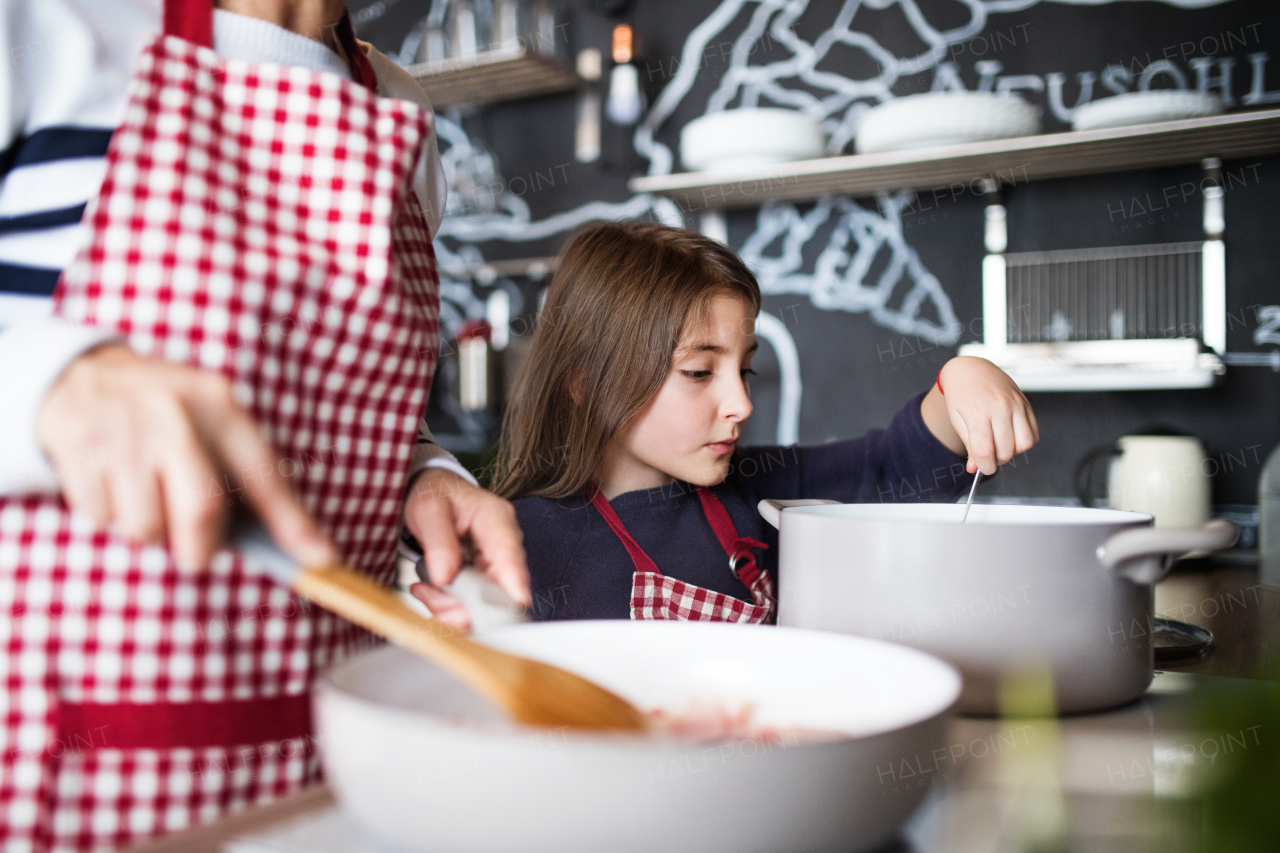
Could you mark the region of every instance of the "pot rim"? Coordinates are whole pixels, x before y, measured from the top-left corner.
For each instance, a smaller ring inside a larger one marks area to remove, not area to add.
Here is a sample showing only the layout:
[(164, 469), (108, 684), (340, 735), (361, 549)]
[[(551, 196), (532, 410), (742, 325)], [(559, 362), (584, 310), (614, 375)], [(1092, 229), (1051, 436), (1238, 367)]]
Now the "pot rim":
[[(966, 524), (961, 522), (962, 503), (843, 503), (784, 507), (781, 518), (794, 514), (850, 521), (904, 525), (934, 524), (961, 527), (972, 530), (1046, 528), (1074, 528), (1152, 525), (1155, 518), (1150, 514), (1119, 509), (1051, 506), (1044, 505), (975, 503)], [(1016, 516), (997, 520), (984, 520), (983, 516), (994, 513)]]

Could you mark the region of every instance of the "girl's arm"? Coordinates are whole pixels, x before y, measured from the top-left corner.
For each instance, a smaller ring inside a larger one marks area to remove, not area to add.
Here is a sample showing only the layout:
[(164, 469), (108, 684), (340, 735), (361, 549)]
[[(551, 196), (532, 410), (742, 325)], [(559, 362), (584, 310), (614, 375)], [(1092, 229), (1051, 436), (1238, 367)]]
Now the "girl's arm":
[(803, 447), (744, 447), (736, 454), (733, 480), (750, 504), (762, 498), (786, 499), (817, 498), (857, 503), (935, 501), (950, 501), (968, 488), (973, 479), (965, 470), (965, 457), (948, 448), (932, 433), (921, 415), (925, 391), (912, 396), (883, 428), (872, 429), (860, 437), (819, 445)]
[(976, 469), (990, 475), (998, 465), (1031, 447), (1038, 439), (1037, 423), (1025, 398), (1005, 374), (985, 359), (963, 357), (950, 360), (939, 376), (944, 395), (935, 384), (929, 392), (914, 395), (884, 429), (874, 429), (857, 438), (811, 447), (744, 447), (735, 455), (733, 480), (750, 503), (761, 498), (825, 498), (848, 502), (949, 501), (968, 490)]
[(969, 457), (966, 468), (969, 473), (995, 474), (997, 466), (1030, 449), (1039, 441), (1038, 425), (1030, 404), (1012, 379), (992, 363), (982, 358), (961, 356), (951, 359), (943, 368), (936, 383), (921, 403), (921, 416), (932, 435), (955, 454)]

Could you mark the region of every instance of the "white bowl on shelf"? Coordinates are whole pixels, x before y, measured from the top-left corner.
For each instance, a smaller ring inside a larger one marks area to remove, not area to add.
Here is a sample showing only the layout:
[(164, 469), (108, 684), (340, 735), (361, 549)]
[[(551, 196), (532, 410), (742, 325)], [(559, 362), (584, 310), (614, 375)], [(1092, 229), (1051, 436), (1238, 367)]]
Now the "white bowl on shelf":
[(824, 133), (818, 121), (796, 110), (776, 108), (740, 108), (710, 113), (689, 122), (681, 131), (680, 148), (681, 160), (685, 168), (692, 171), (723, 171), (811, 159), (823, 156), (825, 150)]
[(1130, 92), (1089, 102), (1076, 108), (1072, 117), (1072, 128), (1078, 131), (1117, 127), (1216, 115), (1224, 112), (1224, 104), (1219, 96), (1207, 93), (1175, 90), (1154, 90), (1142, 92)]
[(868, 110), (863, 116), (856, 131), (856, 148), (859, 154), (889, 152), (1034, 135), (1040, 132), (1040, 121), (1037, 109), (1016, 95), (1005, 93), (950, 91), (925, 93), (894, 98)]

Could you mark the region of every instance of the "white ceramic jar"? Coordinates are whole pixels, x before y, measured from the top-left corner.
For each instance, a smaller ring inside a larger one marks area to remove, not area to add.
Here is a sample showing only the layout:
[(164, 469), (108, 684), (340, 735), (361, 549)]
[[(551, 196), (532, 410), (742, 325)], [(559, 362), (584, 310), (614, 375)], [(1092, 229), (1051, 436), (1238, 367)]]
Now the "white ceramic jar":
[(1154, 517), (1156, 526), (1195, 526), (1205, 523), (1211, 516), (1211, 483), (1205, 450), (1199, 439), (1185, 436), (1130, 435), (1118, 439), (1120, 454), (1112, 460), (1108, 478), (1108, 495), (1110, 508), (1148, 514)]

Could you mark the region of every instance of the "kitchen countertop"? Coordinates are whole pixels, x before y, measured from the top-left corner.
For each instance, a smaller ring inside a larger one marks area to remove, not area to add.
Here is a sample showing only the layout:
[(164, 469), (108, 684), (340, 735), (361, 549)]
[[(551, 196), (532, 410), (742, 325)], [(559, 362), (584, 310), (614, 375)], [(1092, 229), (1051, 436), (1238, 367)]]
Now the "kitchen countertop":
[[(886, 787), (910, 785), (930, 788), (924, 804), (885, 853), (962, 853), (1060, 846), (1065, 839), (1072, 849), (1119, 851), (1176, 848), (1166, 806), (1185, 793), (1194, 769), (1211, 761), (1209, 739), (1189, 725), (1180, 695), (1198, 684), (1215, 683), (1227, 690), (1264, 690), (1265, 659), (1280, 650), (1280, 592), (1261, 588), (1256, 569), (1205, 563), (1178, 570), (1156, 588), (1157, 615), (1197, 624), (1215, 632), (1215, 646), (1198, 657), (1162, 664), (1150, 689), (1137, 701), (1114, 711), (1050, 721), (957, 718), (951, 722), (946, 757), (885, 770), (881, 777)], [(140, 853), (397, 853), (365, 833), (337, 808), (332, 792), (321, 783), (289, 798), (135, 848)]]
[[(1118, 851), (1168, 849), (1172, 828), (1151, 808), (1157, 796), (1172, 796), (1185, 788), (1192, 765), (1204, 761), (1200, 736), (1189, 732), (1180, 719), (1178, 695), (1206, 676), (1162, 672), (1142, 699), (1116, 711), (1047, 722), (962, 718), (951, 721), (945, 753), (911, 757), (881, 771), (886, 794), (901, 786), (927, 787), (929, 795), (895, 842), (875, 853), (987, 853), (1028, 849), (1037, 838), (1068, 838), (1072, 849)], [(318, 784), (294, 796), (137, 848), (138, 853), (401, 853), (367, 833), (337, 807), (330, 789)], [(424, 815), (424, 832), (429, 832), (429, 821)]]
[(1276, 660), (1280, 653), (1280, 591), (1262, 588), (1256, 566), (1234, 566), (1208, 561), (1192, 561), (1184, 568), (1178, 568), (1156, 587), (1155, 608), (1157, 615), (1194, 624), (1212, 631), (1215, 637), (1214, 645), (1201, 656), (1159, 664), (1165, 670), (1238, 678), (1261, 678), (1266, 676), (1267, 660)]

